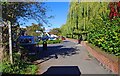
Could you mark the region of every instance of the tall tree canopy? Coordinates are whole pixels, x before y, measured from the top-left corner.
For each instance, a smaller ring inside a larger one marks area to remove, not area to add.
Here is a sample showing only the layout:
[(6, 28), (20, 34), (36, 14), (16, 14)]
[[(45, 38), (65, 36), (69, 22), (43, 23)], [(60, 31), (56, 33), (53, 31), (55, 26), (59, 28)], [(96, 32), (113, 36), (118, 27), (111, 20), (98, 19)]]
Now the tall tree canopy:
[(8, 3), (3, 2), (2, 4), (1, 2), (2, 8), (2, 17), (4, 21), (5, 21), (9, 20), (12, 24), (20, 21), (17, 20), (20, 18), (25, 20), (32, 19), (36, 20), (38, 23), (42, 23), (43, 22), (47, 24), (48, 20), (49, 17), (50, 19), (50, 16), (47, 16), (46, 13), (47, 9), (45, 5), (43, 4), (45, 3), (39, 2), (6, 2)]
[[(26, 29), (26, 34), (32, 36), (40, 36), (41, 32), (42, 34), (44, 30), (41, 26), (43, 25), (39, 24), (35, 24), (33, 22), (31, 26), (27, 26)], [(38, 32), (37, 33), (37, 31), (38, 31)]]
[(61, 34), (61, 32), (60, 28), (54, 28), (50, 30), (51, 35), (52, 34), (59, 35)]
[(82, 0), (79, 2), (71, 2), (70, 5), (68, 14), (66, 24), (62, 25), (61, 28), (62, 35), (72, 38), (74, 38), (78, 39), (78, 36), (81, 35), (82, 35), (83, 40), (87, 40), (88, 41), (94, 45), (99, 47), (103, 49), (107, 52), (111, 53), (118, 56), (119, 54), (120, 56), (119, 50), (120, 50), (119, 46), (120, 48), (120, 1), (118, 2), (86, 2), (81, 2)]

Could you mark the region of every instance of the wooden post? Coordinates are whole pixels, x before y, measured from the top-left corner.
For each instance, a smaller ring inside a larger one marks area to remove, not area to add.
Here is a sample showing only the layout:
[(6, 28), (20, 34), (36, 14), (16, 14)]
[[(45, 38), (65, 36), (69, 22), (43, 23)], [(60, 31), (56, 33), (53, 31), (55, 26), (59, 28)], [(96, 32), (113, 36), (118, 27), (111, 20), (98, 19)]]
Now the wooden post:
[(13, 60), (12, 53), (12, 43), (11, 30), (11, 25), (9, 20), (8, 22), (9, 34), (9, 50), (10, 60), (11, 64), (13, 64)]

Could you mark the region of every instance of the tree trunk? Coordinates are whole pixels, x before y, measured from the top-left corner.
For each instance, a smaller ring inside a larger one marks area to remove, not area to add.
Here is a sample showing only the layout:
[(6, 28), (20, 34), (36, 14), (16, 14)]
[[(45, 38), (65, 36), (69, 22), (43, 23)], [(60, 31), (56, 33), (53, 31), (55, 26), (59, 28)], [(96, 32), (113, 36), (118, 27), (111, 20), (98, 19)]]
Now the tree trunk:
[(3, 56), (3, 49), (0, 44), (0, 62), (2, 62)]

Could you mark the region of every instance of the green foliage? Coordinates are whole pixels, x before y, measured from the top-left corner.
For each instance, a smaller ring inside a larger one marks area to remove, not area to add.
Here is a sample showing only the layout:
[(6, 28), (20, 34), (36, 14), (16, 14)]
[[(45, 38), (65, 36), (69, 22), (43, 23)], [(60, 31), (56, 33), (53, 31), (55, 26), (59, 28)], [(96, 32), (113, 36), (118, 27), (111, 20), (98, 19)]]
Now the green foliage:
[[(27, 26), (26, 29), (27, 36), (28, 35), (33, 36), (40, 36), (40, 34), (45, 30), (41, 28), (42, 24), (35, 24), (33, 22), (31, 26)], [(40, 32), (35, 32), (38, 31)]]
[(52, 44), (61, 43), (63, 41), (61, 40), (48, 40), (47, 42), (48, 44)]
[(29, 63), (25, 63), (27, 62), (21, 60), (20, 58), (20, 54), (16, 53), (15, 52), (13, 56), (14, 60), (14, 63), (12, 64), (6, 59), (4, 59), (2, 63), (1, 62), (0, 66), (2, 66), (0, 69), (1, 72), (13, 74), (13, 73), (16, 74), (35, 74), (36, 70), (37, 70), (37, 66)]
[[(58, 39), (56, 40), (49, 40), (48, 39), (47, 44), (52, 44), (61, 43), (63, 41)], [(43, 44), (43, 41), (41, 41), (38, 43), (39, 45)]]
[[(20, 32), (19, 28), (20, 29), (19, 25), (18, 26), (14, 25), (15, 23), (19, 24), (19, 18), (20, 19), (26, 20), (33, 19), (37, 21), (38, 23), (42, 23), (42, 22), (46, 23), (48, 22), (47, 18), (48, 19), (52, 17), (48, 17), (46, 14), (47, 9), (44, 5), (44, 3), (38, 2), (19, 2), (21, 3), (17, 2), (3, 2), (3, 1), (0, 3), (2, 7), (2, 19), (4, 22), (9, 21), (11, 22), (12, 30), (12, 39), (13, 43), (16, 43), (16, 45), (13, 46), (13, 50), (15, 49), (19, 50), (19, 45), (17, 43), (17, 40), (20, 35), (21, 30)], [(0, 70), (1, 71), (8, 73), (34, 73), (36, 68), (36, 66), (31, 64), (26, 63), (26, 62), (22, 60), (24, 59), (20, 59), (20, 56), (15, 54), (13, 57), (14, 58), (13, 61), (14, 59), (14, 64), (10, 64), (10, 61), (6, 60), (5, 60), (1, 63), (0, 64), (1, 67), (2, 65), (2, 69), (0, 66)], [(8, 38), (9, 40), (8, 31), (8, 25), (4, 25), (4, 27), (2, 27), (2, 41), (4, 44), (3, 43), (4, 49), (5, 54), (7, 51), (7, 54), (3, 56), (5, 56), (6, 59), (6, 56), (10, 56), (8, 54), (9, 52), (8, 51), (9, 47), (8, 40), (9, 42)], [(33, 33), (33, 31), (35, 32), (36, 30), (32, 30)]]
[(61, 33), (61, 32), (60, 28), (54, 28), (50, 30), (50, 33), (56, 35), (60, 35)]
[(46, 23), (48, 22), (48, 19), (52, 16), (48, 17), (50, 16), (46, 16), (46, 13), (47, 9), (44, 5), (44, 3), (40, 2), (6, 2), (8, 3), (4, 2), (2, 2), (0, 3), (2, 6), (2, 17), (4, 21), (7, 21), (8, 20), (13, 24), (17, 22), (19, 23), (19, 20), (20, 18), (24, 20), (33, 19), (37, 21), (39, 23), (43, 22)]
[(109, 15), (110, 9), (108, 7), (109, 2), (71, 2), (68, 15), (67, 18), (66, 24), (65, 24), (61, 27), (62, 33), (62, 35), (68, 37), (73, 38), (77, 38), (75, 34), (78, 33), (82, 35), (83, 40), (87, 40), (94, 45), (99, 47), (106, 51), (107, 52), (111, 54), (113, 54), (117, 56), (120, 56), (120, 47), (119, 49), (120, 45), (120, 21), (119, 17), (117, 20), (117, 18), (112, 20), (111, 22), (109, 19)]
[[(7, 22), (2, 21), (7, 25), (2, 24), (5, 25), (1, 28), (2, 30), (2, 45), (4, 46), (3, 51), (4, 49), (4, 52), (8, 51), (9, 47), (9, 37), (8, 30), (9, 32), (8, 27), (8, 26)], [(12, 42), (17, 43), (18, 38), (20, 34), (19, 35), (20, 32), (19, 27), (20, 29), (19, 25), (15, 25), (13, 26), (12, 27)], [(13, 45), (13, 50), (15, 46), (16, 48), (16, 44), (14, 47)]]
[(120, 28), (119, 24), (114, 25), (113, 23), (115, 23), (113, 22), (117, 23), (120, 21), (116, 22), (118, 21), (114, 21), (111, 23), (110, 21), (106, 21), (106, 25), (105, 23), (103, 27), (102, 25), (102, 28), (99, 28), (95, 30), (93, 29), (90, 31), (89, 32), (88, 37), (89, 35), (88, 41), (96, 46), (97, 46), (103, 49), (107, 52), (111, 54), (113, 54), (117, 56), (120, 56), (120, 50), (119, 52), (120, 48), (119, 49), (120, 45)]

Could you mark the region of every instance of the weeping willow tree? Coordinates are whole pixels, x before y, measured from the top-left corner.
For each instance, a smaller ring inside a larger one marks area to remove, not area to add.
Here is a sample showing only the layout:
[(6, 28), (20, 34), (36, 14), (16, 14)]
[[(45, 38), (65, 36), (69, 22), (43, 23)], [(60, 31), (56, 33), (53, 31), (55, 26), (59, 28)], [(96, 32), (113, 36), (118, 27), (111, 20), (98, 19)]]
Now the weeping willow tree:
[[(105, 18), (107, 14), (108, 16), (108, 11), (110, 10), (107, 10), (108, 3), (98, 2), (82, 2), (83, 1), (81, 0), (81, 2), (78, 1), (74, 2), (71, 2), (69, 10), (66, 24), (60, 28), (63, 30), (63, 35), (65, 35), (69, 34), (71, 38), (78, 38), (76, 34), (84, 35), (83, 36), (84, 40), (88, 39), (87, 38), (88, 31), (92, 28), (97, 27), (99, 27), (95, 25), (94, 26), (94, 22), (95, 18), (96, 20), (101, 20), (105, 19), (104, 16)], [(100, 22), (98, 21), (98, 24), (96, 25), (99, 25)]]
[(79, 3), (77, 2), (71, 2), (70, 7), (67, 18), (67, 20), (66, 24), (64, 24), (61, 28), (62, 31), (63, 29), (63, 33), (62, 34), (72, 38), (76, 37), (74, 36), (73, 36), (76, 30), (77, 28), (78, 30), (78, 21), (79, 23), (78, 19), (79, 15), (78, 14)]
[(120, 47), (120, 14), (120, 1), (118, 2), (82, 2), (82, 0), (79, 1), (81, 2), (71, 2), (69, 10), (66, 24), (63, 24), (65, 25), (61, 27), (62, 33), (62, 34), (66, 36), (69, 35), (69, 37), (73, 38), (77, 38), (77, 35), (82, 35), (83, 39), (83, 40), (87, 40), (88, 42), (93, 44), (93, 45), (97, 46), (107, 52), (111, 54), (113, 54), (117, 56), (120, 56), (120, 51), (119, 53)]

